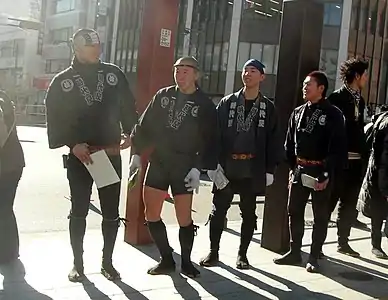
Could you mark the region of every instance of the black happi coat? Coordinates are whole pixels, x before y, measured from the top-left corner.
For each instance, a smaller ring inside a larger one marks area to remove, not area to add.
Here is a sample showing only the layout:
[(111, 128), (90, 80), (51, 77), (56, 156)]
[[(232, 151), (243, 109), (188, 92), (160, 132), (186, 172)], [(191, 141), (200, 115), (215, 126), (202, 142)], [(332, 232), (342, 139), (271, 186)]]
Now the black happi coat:
[(136, 153), (140, 154), (148, 148), (153, 148), (153, 152), (151, 156), (151, 160), (157, 157), (158, 160), (170, 162), (179, 166), (179, 159), (193, 160), (193, 167), (210, 170), (216, 169), (217, 163), (216, 155), (217, 151), (217, 118), (215, 104), (198, 88), (193, 94), (187, 95), (180, 92), (178, 86), (170, 86), (159, 90), (155, 95), (140, 118), (139, 122), (135, 127), (132, 134), (132, 142)]
[(342, 168), (343, 162), (347, 160), (346, 135), (343, 115), (339, 109), (324, 99), (315, 104), (311, 104), (306, 103), (294, 109), (290, 117), (286, 137), (285, 146), (286, 158), (291, 170), (295, 169), (297, 165), (297, 157), (307, 160), (323, 161), (322, 174), (327, 171), (331, 177), (339, 168)]
[[(238, 171), (232, 171), (227, 165), (232, 157), (232, 154), (253, 154), (254, 158), (248, 161), (251, 163), (251, 175), (254, 192), (258, 195), (264, 195), (266, 187), (266, 173), (274, 174), (277, 165), (282, 157), (281, 140), (277, 113), (274, 103), (267, 98), (260, 94), (256, 100), (250, 112), (246, 115), (244, 105), (245, 100), (241, 90), (223, 98), (218, 105), (217, 109), (219, 132), (219, 163), (224, 169), (229, 180), (238, 179), (244, 179), (239, 177)], [(231, 163), (247, 163), (241, 161)], [(239, 193), (236, 189), (235, 193)]]
[(367, 152), (365, 146), (364, 121), (365, 101), (361, 96), (358, 103), (355, 98), (349, 90), (344, 86), (339, 89), (335, 91), (327, 98), (329, 102), (339, 108), (343, 114), (345, 118), (345, 122), (347, 141), (347, 151), (361, 154), (364, 159)]
[(137, 121), (137, 115), (134, 98), (130, 90), (128, 82), (124, 74), (117, 66), (102, 62), (93, 65), (81, 64), (75, 59), (70, 67), (55, 76), (50, 85), (45, 99), (46, 107), (49, 147), (53, 149), (66, 145), (72, 148), (75, 144), (86, 143), (92, 146), (104, 146), (119, 145), (122, 133), (130, 134)]
[(359, 195), (358, 208), (365, 216), (370, 217), (379, 213), (384, 219), (388, 213), (388, 203), (386, 199), (388, 196), (388, 112), (383, 112), (376, 120), (373, 125), (372, 147), (368, 163), (367, 169)]
[(25, 165), (24, 153), (20, 142), (18, 137), (17, 130), (15, 123), (15, 109), (14, 104), (10, 98), (6, 95), (0, 91), (0, 107), (3, 112), (4, 116), (4, 121), (8, 131), (9, 136), (3, 147), (0, 147), (0, 172), (1, 176), (6, 176), (6, 173), (23, 169)]

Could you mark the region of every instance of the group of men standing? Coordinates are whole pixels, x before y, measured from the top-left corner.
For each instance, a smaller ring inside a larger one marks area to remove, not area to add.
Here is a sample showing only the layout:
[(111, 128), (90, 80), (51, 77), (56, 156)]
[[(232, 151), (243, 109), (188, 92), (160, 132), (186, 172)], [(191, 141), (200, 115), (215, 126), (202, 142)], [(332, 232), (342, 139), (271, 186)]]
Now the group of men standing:
[[(161, 213), (167, 190), (171, 188), (179, 228), (179, 238), (181, 249), (181, 272), (195, 279), (200, 273), (190, 259), (197, 227), (193, 222), (191, 211), (194, 191), (199, 192), (201, 170), (206, 170), (213, 182), (213, 208), (209, 218), (210, 251), (200, 262), (201, 266), (210, 267), (218, 264), (220, 243), (225, 217), (235, 194), (239, 195), (242, 220), (240, 244), (236, 265), (240, 270), (249, 268), (247, 251), (257, 224), (256, 197), (265, 193), (265, 188), (273, 183), (276, 168), (285, 155), (290, 171), (288, 210), (291, 236), (290, 251), (274, 262), (278, 264), (293, 264), (302, 262), (300, 254), (304, 229), (304, 212), (307, 201), (311, 193), (314, 216), (311, 251), (306, 270), (314, 273), (319, 268), (318, 259), (323, 256), (322, 247), (326, 237), (329, 218), (339, 199), (340, 203), (338, 221), (338, 251), (353, 256), (360, 255), (348, 245), (350, 229), (355, 220), (358, 195), (365, 168), (364, 161), (366, 151), (363, 130), (363, 112), (365, 104), (359, 92), (366, 83), (368, 63), (359, 58), (344, 62), (340, 72), (345, 85), (327, 98), (328, 80), (323, 72), (313, 71), (303, 81), (303, 97), (306, 103), (294, 110), (289, 120), (284, 150), (275, 104), (261, 93), (260, 84), (265, 78), (265, 66), (254, 58), (245, 63), (242, 73), (243, 89), (223, 98), (217, 108), (197, 84), (200, 74), (199, 65), (194, 57), (179, 58), (173, 66), (175, 85), (160, 89), (155, 95), (142, 115), (138, 117), (135, 102), (124, 74), (118, 67), (100, 61), (100, 41), (96, 31), (82, 28), (73, 35), (72, 42), (74, 57), (71, 66), (56, 76), (51, 83), (46, 98), (48, 139), (50, 148), (69, 147), (69, 153), (64, 160), (71, 193), (71, 209), (69, 215), (70, 241), (74, 257), (73, 267), (68, 276), (70, 281), (81, 281), (85, 279), (83, 261), (83, 242), (93, 179), (85, 166), (93, 163), (91, 154), (104, 150), (120, 178), (122, 173), (120, 151), (132, 146), (132, 155), (129, 167), (131, 175), (142, 171), (142, 154), (152, 149), (149, 163), (146, 167), (143, 193), (146, 223), (161, 256), (160, 261), (147, 272), (152, 275), (164, 274), (174, 271), (176, 266)], [(104, 242), (102, 257), (101, 273), (110, 280), (120, 279), (120, 273), (113, 267), (112, 256), (120, 221), (119, 210), (120, 182), (98, 189), (103, 219), (101, 225)], [(382, 163), (388, 163), (388, 150), (383, 152)], [(379, 219), (371, 223), (381, 227), (381, 209)], [(381, 251), (381, 243), (373, 246)], [(383, 192), (388, 189), (384, 184)]]

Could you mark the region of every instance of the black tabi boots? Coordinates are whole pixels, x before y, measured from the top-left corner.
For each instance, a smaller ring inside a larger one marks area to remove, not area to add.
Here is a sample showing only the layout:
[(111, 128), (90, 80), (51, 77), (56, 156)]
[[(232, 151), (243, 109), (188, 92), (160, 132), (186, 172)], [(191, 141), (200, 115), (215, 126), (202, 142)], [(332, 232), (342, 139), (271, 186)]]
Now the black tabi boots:
[(107, 279), (112, 281), (121, 279), (119, 272), (113, 267), (112, 261), (112, 257), (115, 243), (119, 226), (119, 219), (114, 220), (103, 220), (101, 225), (104, 242), (103, 252), (103, 256), (101, 270), (101, 274), (107, 278)]
[(175, 262), (172, 255), (173, 250), (169, 244), (165, 225), (162, 220), (155, 222), (148, 222), (148, 227), (150, 234), (156, 245), (159, 251), (161, 256), (161, 260), (159, 261), (157, 265), (149, 269), (147, 273), (151, 275), (155, 275), (168, 274), (175, 271)]
[(247, 257), (247, 252), (248, 248), (253, 236), (254, 231), (256, 228), (256, 217), (255, 217), (251, 220), (243, 220), (241, 226), (241, 232), (240, 245), (238, 253), (238, 255), (236, 263), (236, 267), (239, 269), (249, 269), (249, 263)]
[(78, 218), (69, 216), (69, 226), (70, 240), (74, 258), (73, 268), (70, 272), (68, 276), (69, 281), (74, 282), (80, 282), (85, 279), (83, 261), (83, 243), (86, 227), (86, 220), (83, 218)]
[(219, 252), (220, 242), (222, 234), (224, 227), (224, 218), (220, 218), (216, 216), (210, 214), (209, 219), (209, 223), (210, 223), (209, 227), (210, 249), (210, 253), (209, 251), (208, 255), (201, 259), (199, 263), (201, 266), (208, 267), (216, 266), (219, 262)]
[(194, 266), (191, 261), (191, 254), (193, 246), (194, 241), (194, 237), (196, 233), (196, 226), (192, 223), (188, 226), (184, 227), (180, 227), (179, 233), (179, 237), (181, 248), (181, 272), (185, 275), (191, 278), (199, 277), (200, 273)]

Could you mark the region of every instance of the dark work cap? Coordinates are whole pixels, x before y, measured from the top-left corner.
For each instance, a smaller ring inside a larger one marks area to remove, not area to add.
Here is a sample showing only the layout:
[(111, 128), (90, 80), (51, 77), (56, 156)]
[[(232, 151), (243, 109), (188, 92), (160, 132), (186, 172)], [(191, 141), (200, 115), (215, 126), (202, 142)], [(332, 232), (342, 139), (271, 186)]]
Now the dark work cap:
[(72, 41), (75, 47), (76, 46), (88, 46), (99, 45), (100, 43), (99, 35), (98, 34), (95, 30), (91, 29), (83, 28), (85, 29), (80, 29), (73, 34)]
[(174, 67), (182, 66), (180, 67), (190, 67), (194, 69), (199, 71), (199, 64), (197, 60), (194, 57), (188, 56), (180, 58), (175, 62)]
[(260, 60), (254, 59), (250, 59), (244, 64), (243, 68), (245, 69), (247, 67), (253, 67), (260, 71), (263, 74), (265, 74), (265, 68), (264, 64), (259, 61)]

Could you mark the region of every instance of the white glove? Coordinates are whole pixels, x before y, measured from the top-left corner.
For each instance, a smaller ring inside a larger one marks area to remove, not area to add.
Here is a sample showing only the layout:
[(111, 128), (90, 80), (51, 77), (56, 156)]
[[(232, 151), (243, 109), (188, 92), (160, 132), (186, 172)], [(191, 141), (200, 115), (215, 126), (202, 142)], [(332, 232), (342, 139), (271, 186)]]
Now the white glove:
[(273, 174), (270, 173), (266, 173), (266, 186), (269, 186), (273, 184), (274, 178)]
[(189, 192), (194, 191), (198, 194), (199, 190), (200, 182), (200, 172), (198, 169), (194, 168), (192, 168), (187, 175), (184, 180), (186, 182), (185, 187), (187, 187)]
[(141, 168), (141, 157), (138, 155), (133, 155), (131, 158), (129, 166), (129, 172), (130, 176), (138, 170), (142, 169)]
[(217, 173), (221, 171), (222, 173), (224, 172), (222, 166), (219, 164), (218, 164), (216, 169), (214, 170), (209, 170), (208, 169), (207, 174), (210, 179), (210, 180), (214, 182), (214, 180), (216, 177)]
[(226, 187), (229, 182), (229, 181), (224, 174), (224, 171), (221, 165), (219, 163), (216, 169), (217, 170), (208, 170), (207, 173), (208, 176), (212, 182), (216, 185), (217, 189), (221, 190)]

